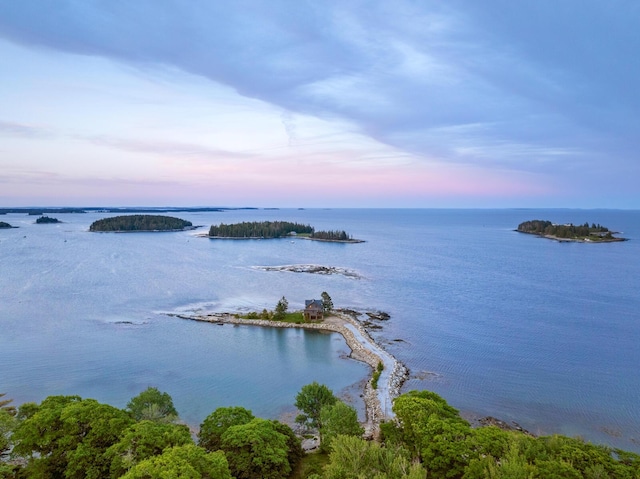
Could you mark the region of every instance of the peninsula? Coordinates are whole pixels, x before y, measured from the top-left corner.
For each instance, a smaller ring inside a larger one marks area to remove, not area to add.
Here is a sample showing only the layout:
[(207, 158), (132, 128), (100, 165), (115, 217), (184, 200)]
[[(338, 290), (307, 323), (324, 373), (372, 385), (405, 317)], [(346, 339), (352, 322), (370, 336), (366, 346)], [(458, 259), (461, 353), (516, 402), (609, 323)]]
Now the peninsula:
[(363, 242), (360, 240), (354, 239), (344, 231), (315, 231), (315, 228), (310, 225), (284, 221), (265, 221), (261, 222), (245, 222), (233, 224), (226, 224), (212, 225), (207, 236), (212, 239), (270, 239), (288, 237), (294, 237), (321, 241), (354, 243)]
[(599, 224), (592, 223), (590, 226), (588, 222), (582, 225), (564, 224), (557, 224), (544, 220), (532, 220), (521, 223), (517, 228), (516, 231), (524, 233), (537, 235), (545, 238), (563, 242), (577, 242), (600, 243), (626, 241), (626, 238), (613, 237), (614, 232)]
[(172, 316), (188, 320), (207, 322), (215, 324), (231, 324), (264, 327), (297, 328), (335, 332), (341, 334), (352, 351), (350, 357), (368, 364), (372, 369), (372, 375), (365, 387), (363, 398), (365, 405), (367, 434), (377, 435), (381, 421), (394, 417), (391, 407), (393, 400), (399, 395), (401, 386), (408, 377), (408, 371), (405, 366), (378, 344), (373, 339), (351, 311), (333, 310), (320, 321), (300, 322), (281, 321), (270, 319), (246, 319), (247, 315), (228, 313), (214, 313), (201, 315), (169, 314)]
[(92, 232), (148, 232), (171, 231), (181, 231), (193, 228), (192, 222), (173, 217), (158, 215), (122, 215), (98, 220), (92, 223), (89, 229)]

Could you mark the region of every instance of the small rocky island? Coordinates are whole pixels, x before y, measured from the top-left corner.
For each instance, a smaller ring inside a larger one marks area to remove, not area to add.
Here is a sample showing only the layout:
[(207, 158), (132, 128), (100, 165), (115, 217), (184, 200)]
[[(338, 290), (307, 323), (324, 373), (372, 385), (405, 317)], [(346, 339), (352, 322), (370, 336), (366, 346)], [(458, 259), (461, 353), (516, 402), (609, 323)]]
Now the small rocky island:
[(626, 238), (613, 237), (614, 232), (599, 224), (591, 223), (593, 224), (585, 223), (583, 225), (563, 224), (557, 224), (544, 220), (532, 220), (521, 223), (518, 227), (516, 231), (524, 233), (537, 235), (546, 238), (564, 242), (570, 241), (575, 242), (601, 243), (626, 241)]
[(61, 221), (56, 218), (45, 216), (41, 216), (36, 220), (36, 224), (50, 224), (61, 223)]
[(123, 215), (98, 220), (92, 223), (89, 229), (92, 232), (149, 232), (172, 231), (181, 231), (193, 228), (192, 222), (173, 217), (160, 215)]
[(271, 266), (255, 266), (254, 269), (258, 269), (264, 271), (275, 271), (284, 272), (305, 273), (325, 275), (342, 275), (346, 277), (357, 279), (361, 278), (360, 274), (352, 270), (346, 268), (330, 266), (325, 266), (313, 264), (292, 264), (294, 265)]
[(0, 229), (5, 228), (13, 228), (13, 226), (8, 223), (0, 221)]
[(212, 239), (269, 239), (291, 237), (322, 241), (355, 243), (363, 241), (354, 239), (344, 231), (316, 231), (311, 225), (282, 221), (264, 221), (262, 222), (245, 222), (233, 224), (226, 224), (212, 225), (207, 236)]

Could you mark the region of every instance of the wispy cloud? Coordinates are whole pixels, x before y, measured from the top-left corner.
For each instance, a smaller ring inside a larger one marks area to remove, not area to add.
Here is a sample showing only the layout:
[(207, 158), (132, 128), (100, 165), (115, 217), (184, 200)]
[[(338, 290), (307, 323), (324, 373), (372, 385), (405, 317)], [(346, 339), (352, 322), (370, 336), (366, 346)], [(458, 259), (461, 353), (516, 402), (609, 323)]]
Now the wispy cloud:
[(10, 122), (0, 120), (0, 135), (16, 136), (21, 137), (28, 137), (32, 138), (39, 137), (48, 137), (52, 134), (50, 130), (44, 127), (29, 125), (20, 123)]
[(197, 158), (213, 160), (237, 158), (249, 158), (255, 155), (248, 153), (228, 151), (204, 146), (203, 145), (163, 141), (150, 141), (102, 136), (95, 137), (83, 137), (81, 138), (97, 145), (135, 153), (149, 153), (154, 155), (176, 157)]

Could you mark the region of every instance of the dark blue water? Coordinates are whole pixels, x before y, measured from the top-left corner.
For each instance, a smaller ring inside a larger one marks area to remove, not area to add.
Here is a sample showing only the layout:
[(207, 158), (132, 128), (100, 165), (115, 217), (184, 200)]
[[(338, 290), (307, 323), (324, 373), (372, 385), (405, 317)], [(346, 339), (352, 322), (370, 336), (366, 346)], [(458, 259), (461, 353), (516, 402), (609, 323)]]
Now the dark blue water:
[[(217, 406), (237, 404), (250, 408), (258, 415), (275, 417), (290, 410), (299, 387), (315, 379), (357, 400), (357, 383), (368, 373), (365, 366), (343, 358), (349, 350), (338, 335), (190, 323), (164, 315), (168, 312), (273, 308), (283, 294), (294, 309), (327, 290), (337, 306), (388, 311), (393, 317), (375, 337), (410, 368), (412, 376), (404, 389), (433, 389), (465, 413), (496, 416), (541, 434), (559, 432), (638, 451), (640, 447), (640, 294), (640, 211), (582, 210), (244, 210), (219, 213), (186, 213), (176, 215), (207, 227), (212, 223), (277, 219), (310, 223), (318, 229), (344, 229), (367, 243), (347, 245), (296, 240), (250, 241), (214, 241), (194, 237), (192, 233), (88, 234), (91, 222), (108, 214), (57, 215), (64, 225), (34, 225), (32, 216), (10, 215), (1, 218), (21, 228), (0, 231), (0, 390), (19, 401), (41, 400), (49, 394), (80, 394), (120, 406), (150, 384), (171, 393), (183, 418), (195, 425)], [(543, 218), (558, 222), (597, 222), (624, 233), (632, 241), (608, 244), (562, 244), (512, 231), (521, 221)], [(363, 279), (256, 270), (252, 267), (312, 263), (358, 270)]]

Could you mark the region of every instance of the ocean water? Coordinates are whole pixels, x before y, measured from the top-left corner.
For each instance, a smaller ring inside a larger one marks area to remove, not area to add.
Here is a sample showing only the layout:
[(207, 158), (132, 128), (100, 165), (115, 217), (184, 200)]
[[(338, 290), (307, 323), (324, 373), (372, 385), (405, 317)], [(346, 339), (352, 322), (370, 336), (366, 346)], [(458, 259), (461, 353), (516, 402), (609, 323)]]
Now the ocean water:
[[(63, 224), (36, 225), (32, 216), (10, 214), (0, 218), (20, 228), (0, 231), (0, 390), (17, 402), (40, 401), (50, 394), (77, 394), (124, 407), (129, 399), (151, 384), (171, 394), (183, 419), (196, 427), (216, 406), (241, 405), (266, 418), (290, 413), (298, 389), (313, 380), (324, 383), (361, 408), (359, 387), (369, 371), (365, 365), (346, 358), (349, 349), (338, 334), (201, 324), (170, 317), (167, 313), (272, 309), (283, 295), (294, 309), (327, 290), (337, 307), (387, 311), (392, 317), (373, 336), (410, 369), (411, 377), (403, 389), (433, 389), (466, 415), (492, 415), (540, 434), (561, 433), (640, 452), (640, 212), (611, 210), (433, 210), (283, 209), (174, 214), (203, 227), (196, 231), (172, 233), (103, 234), (87, 232), (91, 222), (110, 214), (54, 214)], [(195, 237), (216, 222), (283, 220), (310, 223), (318, 229), (344, 229), (366, 243), (344, 244), (313, 242), (300, 239), (225, 241)], [(521, 221), (544, 218), (555, 222), (600, 223), (623, 233), (631, 241), (608, 244), (559, 243), (512, 231)], [(310, 263), (354, 269), (362, 278), (259, 270), (255, 267)]]

